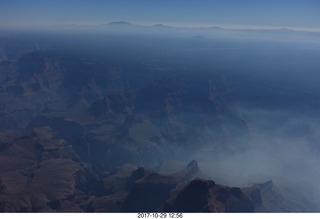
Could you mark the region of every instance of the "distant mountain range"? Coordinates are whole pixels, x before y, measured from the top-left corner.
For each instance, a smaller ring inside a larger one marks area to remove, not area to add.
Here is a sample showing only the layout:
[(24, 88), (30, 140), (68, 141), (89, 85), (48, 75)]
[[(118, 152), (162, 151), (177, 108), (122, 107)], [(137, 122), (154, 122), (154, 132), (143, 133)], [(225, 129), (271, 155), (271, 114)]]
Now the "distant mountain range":
[(59, 26), (61, 27), (89, 27), (93, 28), (102, 27), (125, 27), (146, 28), (167, 28), (179, 30), (179, 29), (190, 30), (216, 30), (243, 31), (253, 31), (274, 32), (290, 33), (295, 32), (293, 33), (302, 32), (306, 32), (319, 33), (319, 32), (301, 29), (299, 30), (292, 28), (280, 28), (282, 27), (276, 28), (262, 28), (264, 27), (258, 28), (251, 28), (247, 27), (239, 28), (229, 28), (218, 26), (206, 26), (201, 27), (183, 26), (172, 26), (159, 23), (155, 24), (145, 25), (140, 24), (136, 24), (125, 21), (115, 21), (109, 23), (94, 25), (84, 25), (78, 24), (64, 25)]
[[(159, 24), (147, 25), (134, 24), (126, 21), (117, 21), (104, 24), (94, 25), (73, 25), (55, 26), (54, 29), (67, 31), (71, 31), (75, 30), (80, 31), (95, 31), (109, 33), (117, 33), (141, 34), (165, 36), (185, 36), (187, 37), (200, 35), (204, 37), (215, 38), (234, 38), (241, 39), (239, 38), (247, 39), (245, 38), (254, 39), (275, 39), (285, 41), (292, 40), (299, 41), (303, 40), (314, 41), (319, 41), (320, 36), (320, 32), (315, 32), (304, 30), (298, 30), (286, 28), (276, 28), (272, 29), (268, 28), (265, 29), (261, 28), (228, 28), (216, 26), (202, 27), (182, 27), (165, 25), (160, 23)], [(49, 26), (43, 29), (50, 29)]]
[[(134, 27), (132, 26), (139, 27), (143, 27), (147, 28), (154, 27), (168, 28), (183, 29), (181, 28), (190, 29), (237, 29), (242, 30), (251, 29), (249, 28), (225, 28), (218, 26), (197, 27), (187, 26), (174, 26), (166, 25), (161, 23), (151, 24), (150, 25), (136, 24), (130, 22), (124, 21), (116, 21), (112, 22), (94, 25), (71, 24), (65, 25), (56, 25), (55, 27), (79, 27), (106, 27), (115, 26), (130, 27), (128, 26)], [(285, 29), (294, 31), (294, 29), (281, 28), (277, 29), (276, 28), (273, 30)]]

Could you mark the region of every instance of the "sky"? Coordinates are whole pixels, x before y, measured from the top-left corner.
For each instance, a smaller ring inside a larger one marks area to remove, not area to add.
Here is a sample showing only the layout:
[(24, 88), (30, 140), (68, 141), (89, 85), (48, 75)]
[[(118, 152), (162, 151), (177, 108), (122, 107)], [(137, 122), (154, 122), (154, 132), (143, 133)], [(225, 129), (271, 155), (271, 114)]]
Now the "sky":
[(72, 24), (82, 24), (91, 25), (102, 24), (117, 21), (125, 21), (138, 24), (156, 24), (160, 23), (168, 25), (179, 26), (211, 26), (215, 25), (235, 27), (245, 26), (274, 27), (294, 27), (314, 29), (320, 29), (320, 0), (208, 0), (0, 0), (0, 27), (41, 26)]

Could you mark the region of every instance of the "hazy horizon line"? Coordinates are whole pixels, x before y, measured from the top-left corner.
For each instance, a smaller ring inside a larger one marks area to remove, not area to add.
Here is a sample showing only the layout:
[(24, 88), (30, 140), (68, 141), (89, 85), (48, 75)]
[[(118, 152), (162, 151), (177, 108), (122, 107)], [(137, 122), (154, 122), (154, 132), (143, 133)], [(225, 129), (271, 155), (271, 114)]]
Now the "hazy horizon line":
[(226, 24), (204, 23), (188, 23), (166, 22), (140, 22), (120, 20), (118, 21), (114, 21), (98, 22), (100, 23), (94, 22), (89, 23), (84, 22), (56, 23), (50, 23), (46, 24), (40, 23), (0, 23), (0, 29), (18, 30), (21, 29), (23, 30), (28, 28), (32, 29), (43, 28), (47, 29), (49, 28), (70, 27), (74, 26), (83, 27), (94, 27), (105, 26), (113, 24), (122, 24), (120, 23), (136, 26), (147, 27), (151, 27), (161, 25), (165, 27), (174, 28), (188, 28), (193, 29), (217, 28), (233, 30), (287, 30), (309, 32), (320, 32), (320, 28), (311, 27), (307, 27), (295, 26), (297, 27), (289, 26), (281, 26), (259, 25), (253, 25), (247, 24), (249, 25), (237, 24)]

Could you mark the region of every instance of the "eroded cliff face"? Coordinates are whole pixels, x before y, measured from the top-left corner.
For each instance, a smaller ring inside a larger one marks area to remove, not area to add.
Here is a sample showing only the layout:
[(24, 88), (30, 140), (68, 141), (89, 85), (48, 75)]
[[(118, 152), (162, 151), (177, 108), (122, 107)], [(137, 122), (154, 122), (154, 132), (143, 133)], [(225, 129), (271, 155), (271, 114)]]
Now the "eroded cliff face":
[[(116, 46), (109, 44), (100, 50), (84, 48), (55, 48), (44, 43), (8, 42), (0, 44), (0, 210), (7, 212), (30, 211), (37, 212), (60, 211), (111, 212), (162, 211), (205, 212), (264, 212), (319, 211), (318, 185), (308, 188), (308, 183), (298, 187), (278, 187), (278, 181), (261, 183), (243, 189), (226, 186), (234, 182), (247, 182), (246, 186), (269, 179), (288, 174), (294, 183), (303, 178), (316, 182), (319, 126), (314, 118), (318, 115), (319, 99), (316, 92), (295, 91), (296, 87), (287, 83), (274, 83), (262, 78), (256, 78), (240, 71), (254, 71), (262, 66), (243, 67), (241, 63), (234, 66), (201, 66), (210, 60), (200, 61), (207, 53), (193, 61), (197, 54), (177, 60), (163, 61), (165, 54), (135, 59), (130, 52), (138, 47), (121, 48), (123, 38)], [(186, 162), (194, 159), (199, 158), (209, 173), (216, 177), (212, 179), (199, 170), (196, 160), (184, 167)], [(267, 174), (257, 181), (244, 178), (259, 172)], [(238, 56), (243, 62), (242, 55), (232, 53), (223, 63), (227, 64)], [(105, 53), (105, 48), (115, 49), (103, 55), (97, 55), (97, 51)], [(112, 52), (118, 52), (118, 57), (114, 58)], [(266, 68), (276, 75), (280, 70), (274, 71)], [(94, 53), (88, 55), (79, 51)], [(191, 63), (182, 63), (188, 59)], [(239, 108), (238, 101), (243, 102)], [(281, 71), (288, 68), (282, 66)]]
[[(89, 168), (76, 154), (71, 146), (48, 127), (35, 128), (32, 132), (1, 132), (0, 177), (0, 207), (2, 212), (47, 212), (56, 211), (69, 212), (88, 211), (117, 212), (122, 211), (126, 212), (147, 211), (169, 211), (171, 207), (165, 207), (167, 200), (172, 199), (172, 190), (178, 190), (173, 193), (178, 193), (193, 199), (193, 194), (184, 194), (186, 189), (178, 189), (190, 180), (203, 175), (199, 169), (196, 160), (189, 164), (186, 169), (174, 174), (160, 174), (156, 172), (142, 167), (138, 168), (131, 165), (125, 165), (112, 171), (109, 175), (100, 178), (94, 173)], [(201, 206), (189, 210), (195, 212), (204, 210)], [(221, 208), (214, 211), (232, 211), (232, 209)], [(200, 194), (214, 202), (215, 200), (205, 194)], [(222, 186), (216, 186), (216, 190), (222, 189)], [(204, 211), (213, 211), (209, 208)], [(192, 186), (194, 182), (189, 185)]]
[(1, 132), (1, 153), (0, 157), (1, 167), (0, 171), (1, 179), (0, 207), (2, 212), (39, 212), (62, 211), (71, 211), (73, 212), (82, 211), (81, 204), (85, 203), (90, 196), (96, 194), (98, 190), (99, 181), (95, 174), (87, 167), (73, 151), (70, 145), (64, 140), (60, 138), (48, 127), (35, 128), (32, 132), (25, 132), (13, 131)]
[(18, 59), (1, 63), (1, 85), (0, 126), (1, 130), (14, 129), (24, 129), (31, 130), (36, 127), (49, 126), (72, 144), (81, 158), (103, 168), (109, 169), (127, 162), (144, 165), (148, 164), (156, 165), (164, 159), (176, 158), (191, 159), (190, 155), (200, 149), (207, 148), (214, 151), (233, 151), (242, 150), (241, 146), (237, 145), (237, 139), (248, 133), (246, 123), (230, 106), (230, 92), (218, 77), (213, 77), (211, 81), (195, 80), (192, 75), (174, 73), (170, 76), (153, 66), (125, 66), (119, 67), (93, 60), (75, 58), (55, 52), (45, 51), (34, 51), (25, 54)]
[[(170, 174), (161, 174), (149, 169), (135, 166), (157, 166), (165, 160), (172, 158), (189, 159), (189, 155), (202, 148), (208, 147), (207, 142), (211, 142), (213, 147), (222, 147), (223, 141), (227, 141), (232, 134), (231, 126), (238, 127), (246, 132), (246, 123), (230, 109), (226, 100), (228, 91), (219, 80), (204, 83), (178, 74), (149, 76), (134, 75), (131, 71), (141, 71), (146, 74), (163, 70), (153, 66), (118, 67), (91, 60), (75, 58), (48, 51), (31, 51), (18, 58), (2, 61), (0, 65), (1, 75), (1, 103), (0, 107), (1, 151), (1, 175), (0, 188), (1, 210), (6, 212), (89, 211), (115, 212), (120, 211), (165, 211), (170, 205), (166, 203), (186, 184), (197, 176), (205, 176), (199, 169), (196, 161), (189, 164), (185, 170)], [(239, 150), (231, 147), (225, 150)], [(193, 211), (204, 211), (198, 208)]]
[(0, 212), (144, 212), (148, 211), (159, 212), (298, 212), (302, 211), (313, 212), (319, 210), (317, 204), (294, 187), (283, 189), (277, 188), (272, 181), (253, 185), (247, 188), (230, 187), (216, 183), (200, 170), (197, 161), (192, 161), (183, 169), (166, 174), (144, 167), (138, 167), (132, 164), (125, 164), (114, 169), (108, 173), (97, 175), (73, 150), (74, 146), (63, 139), (49, 127), (40, 127), (30, 131), (4, 131), (0, 133)]

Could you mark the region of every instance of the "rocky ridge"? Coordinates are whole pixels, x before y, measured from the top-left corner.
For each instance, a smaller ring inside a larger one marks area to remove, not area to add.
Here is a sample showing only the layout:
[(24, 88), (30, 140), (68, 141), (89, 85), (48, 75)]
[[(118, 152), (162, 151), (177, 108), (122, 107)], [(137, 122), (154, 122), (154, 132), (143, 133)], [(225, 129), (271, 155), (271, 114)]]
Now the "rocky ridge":
[[(31, 130), (38, 127), (49, 126), (74, 146), (75, 150), (82, 159), (100, 168), (109, 170), (128, 161), (140, 165), (157, 165), (164, 159), (175, 159), (183, 154), (183, 159), (191, 159), (190, 155), (200, 148), (208, 147), (208, 141), (213, 150), (235, 151), (242, 150), (237, 143), (238, 137), (248, 132), (245, 121), (235, 112), (228, 107), (228, 90), (217, 77), (204, 84), (201, 80), (194, 81), (191, 75), (184, 75), (174, 74), (169, 77), (151, 66), (135, 66), (128, 69), (97, 61), (75, 58), (55, 52), (45, 51), (34, 51), (25, 54), (18, 59), (0, 63), (1, 76), (0, 81), (0, 130), (16, 129)], [(159, 71), (159, 76), (148, 76), (148, 71), (152, 72)], [(127, 72), (136, 71), (143, 71), (135, 74)], [(241, 135), (233, 130), (241, 130)], [(137, 86), (136, 80), (142, 80)]]

